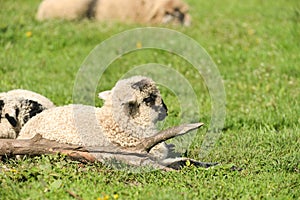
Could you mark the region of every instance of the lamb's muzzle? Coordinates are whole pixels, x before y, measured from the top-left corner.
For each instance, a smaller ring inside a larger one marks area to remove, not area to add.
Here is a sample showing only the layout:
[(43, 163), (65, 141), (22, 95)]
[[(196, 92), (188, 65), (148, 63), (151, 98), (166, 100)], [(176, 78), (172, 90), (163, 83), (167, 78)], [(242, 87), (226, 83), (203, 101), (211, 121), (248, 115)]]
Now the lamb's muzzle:
[(168, 117), (168, 111), (167, 107), (162, 99), (162, 106), (158, 112), (159, 112), (158, 120), (160, 121), (164, 120), (167, 115)]

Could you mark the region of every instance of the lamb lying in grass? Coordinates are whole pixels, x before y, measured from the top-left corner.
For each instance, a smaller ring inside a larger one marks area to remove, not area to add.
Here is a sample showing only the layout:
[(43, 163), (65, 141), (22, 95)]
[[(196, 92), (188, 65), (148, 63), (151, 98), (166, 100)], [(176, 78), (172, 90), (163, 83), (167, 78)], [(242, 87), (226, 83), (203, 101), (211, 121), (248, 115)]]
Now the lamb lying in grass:
[(15, 139), (18, 135), (22, 127), (27, 123), (29, 119), (46, 109), (54, 107), (54, 104), (50, 100), (43, 96), (31, 91), (18, 89), (16, 90), (12, 90), (8, 92), (4, 93), (0, 93), (0, 138), (6, 138)]
[[(106, 91), (99, 94), (99, 97), (105, 100), (103, 107), (99, 108), (85, 105), (69, 105), (55, 108), (44, 111), (40, 114), (32, 118), (22, 129), (17, 139), (28, 139), (33, 137), (37, 134), (41, 134), (44, 138), (57, 141), (57, 142), (87, 146), (111, 146), (132, 147), (139, 144), (141, 138), (154, 135), (157, 131), (156, 126), (156, 122), (165, 118), (167, 114), (167, 109), (153, 80), (146, 77), (138, 76), (118, 81), (115, 86), (111, 91)], [(165, 143), (161, 143), (154, 147), (150, 152), (158, 158), (165, 158), (168, 153), (168, 149)]]
[(59, 19), (65, 19), (69, 20), (80, 19), (87, 17), (96, 19), (98, 21), (111, 21), (141, 23), (153, 23), (155, 24), (168, 23), (188, 25), (191, 23), (191, 18), (188, 12), (188, 5), (181, 0), (44, 0), (40, 5), (37, 14), (37, 20), (43, 20), (56, 18)]

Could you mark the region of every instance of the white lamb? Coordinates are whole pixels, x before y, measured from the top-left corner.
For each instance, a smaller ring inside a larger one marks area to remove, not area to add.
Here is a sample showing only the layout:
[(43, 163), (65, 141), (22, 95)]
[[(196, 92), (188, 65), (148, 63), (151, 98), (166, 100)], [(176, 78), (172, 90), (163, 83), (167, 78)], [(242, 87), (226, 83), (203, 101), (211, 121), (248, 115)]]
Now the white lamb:
[(40, 5), (36, 16), (38, 20), (45, 20), (54, 18), (71, 20), (84, 18), (84, 17), (96, 19), (98, 21), (113, 21), (124, 22), (147, 23), (152, 23), (157, 24), (164, 23), (168, 23), (188, 25), (191, 23), (191, 18), (188, 12), (188, 5), (181, 0), (43, 0)]
[[(37, 134), (41, 134), (44, 138), (57, 141), (63, 143), (91, 146), (111, 146), (113, 145), (125, 147), (131, 147), (137, 145), (141, 139), (157, 133), (156, 122), (165, 118), (167, 114), (167, 109), (156, 86), (154, 81), (149, 78), (140, 76), (135, 76), (128, 79), (118, 81), (113, 89), (109, 91), (101, 92), (99, 95), (100, 98), (105, 100), (103, 107), (99, 108), (83, 105), (68, 105), (47, 110), (32, 118), (22, 129), (18, 139), (27, 139), (31, 138)], [(167, 147), (163, 142), (154, 148), (153, 153), (158, 158), (166, 158), (168, 151)]]
[(8, 92), (0, 93), (0, 138), (6, 138), (15, 139), (18, 135), (21, 129), (28, 120), (41, 112), (46, 109), (54, 107), (54, 104), (50, 100), (43, 96), (34, 92), (26, 90), (16, 89), (18, 90), (12, 90)]

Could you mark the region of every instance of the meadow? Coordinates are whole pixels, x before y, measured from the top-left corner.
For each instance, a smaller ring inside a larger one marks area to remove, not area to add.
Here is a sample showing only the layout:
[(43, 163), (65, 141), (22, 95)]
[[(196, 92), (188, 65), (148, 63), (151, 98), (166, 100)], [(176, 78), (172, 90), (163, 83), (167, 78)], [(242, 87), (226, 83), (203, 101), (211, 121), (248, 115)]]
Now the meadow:
[[(0, 199), (7, 199), (300, 199), (300, 193), (300, 39), (300, 3), (296, 0), (247, 0), (243, 1), (231, 0), (214, 0), (210, 1), (186, 0), (191, 6), (190, 12), (193, 18), (192, 26), (186, 27), (169, 25), (159, 26), (176, 30), (194, 39), (204, 48), (218, 67), (226, 92), (226, 120), (221, 136), (207, 156), (200, 158), (199, 153), (203, 135), (208, 131), (211, 117), (211, 102), (210, 95), (203, 81), (189, 63), (177, 56), (160, 50), (150, 49), (130, 53), (117, 59), (102, 76), (97, 88), (98, 92), (111, 88), (117, 80), (133, 66), (148, 63), (158, 63), (179, 71), (195, 88), (197, 99), (201, 107), (201, 121), (207, 125), (201, 130), (186, 153), (189, 157), (209, 162), (219, 162), (219, 166), (206, 169), (188, 166), (179, 171), (166, 172), (158, 171), (135, 173), (113, 169), (100, 163), (84, 164), (61, 155), (45, 155), (21, 160), (7, 159), (0, 160)], [(21, 88), (35, 91), (48, 97), (58, 106), (73, 103), (72, 95), (77, 73), (82, 63), (96, 45), (116, 34), (130, 29), (147, 26), (142, 24), (102, 23), (87, 20), (73, 21), (56, 20), (43, 22), (35, 21), (35, 14), (40, 0), (26, 0), (20, 1), (0, 0), (0, 92)], [(162, 94), (169, 109), (169, 115), (164, 127), (172, 126), (180, 123), (180, 109), (176, 96), (165, 87), (161, 87)], [(97, 106), (102, 104), (101, 100), (96, 100)], [(232, 166), (236, 166), (240, 170), (233, 170)]]

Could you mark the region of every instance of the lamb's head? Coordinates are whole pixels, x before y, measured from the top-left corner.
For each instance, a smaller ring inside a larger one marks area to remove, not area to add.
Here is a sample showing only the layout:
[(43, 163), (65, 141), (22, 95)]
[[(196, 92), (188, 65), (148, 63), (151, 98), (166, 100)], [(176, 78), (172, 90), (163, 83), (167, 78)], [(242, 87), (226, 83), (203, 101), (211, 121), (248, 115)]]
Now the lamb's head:
[(114, 88), (110, 91), (106, 91), (99, 94), (99, 97), (105, 100), (104, 106), (111, 106), (112, 108), (113, 116), (116, 121), (121, 121), (128, 124), (134, 125), (138, 127), (153, 127), (156, 122), (164, 119), (167, 115), (167, 108), (163, 101), (160, 93), (155, 83), (152, 79), (146, 77), (140, 76), (135, 76), (128, 79), (121, 80), (117, 82)]
[(17, 134), (19, 133), (21, 129), (28, 120), (45, 109), (42, 105), (35, 101), (22, 98), (6, 98), (3, 105), (2, 106), (2, 115), (3, 119), (1, 120), (7, 120), (16, 133)]
[(189, 8), (187, 4), (186, 4), (181, 0), (160, 0), (157, 2), (159, 2), (157, 6), (156, 11), (153, 16), (153, 18), (162, 17), (161, 21), (162, 23), (181, 24), (187, 26), (191, 25), (191, 17), (188, 12), (189, 12)]

